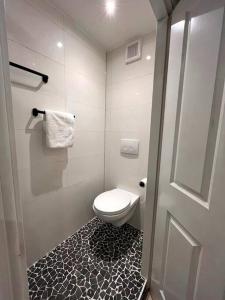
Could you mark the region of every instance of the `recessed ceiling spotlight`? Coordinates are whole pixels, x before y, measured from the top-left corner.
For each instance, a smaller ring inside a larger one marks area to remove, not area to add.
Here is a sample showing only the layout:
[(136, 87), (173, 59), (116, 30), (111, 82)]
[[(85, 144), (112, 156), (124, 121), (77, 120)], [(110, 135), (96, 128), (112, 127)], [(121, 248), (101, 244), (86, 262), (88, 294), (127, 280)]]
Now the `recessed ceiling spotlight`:
[(146, 57), (146, 60), (150, 60), (151, 58), (150, 54), (149, 56), (148, 54)]
[(105, 8), (107, 15), (112, 16), (115, 14), (116, 6), (116, 4), (115, 0), (106, 0), (105, 3)]
[[(184, 30), (185, 21), (183, 20), (181, 21), (180, 21), (172, 25), (172, 28), (179, 32)], [(193, 25), (193, 19), (194, 19), (196, 18), (192, 18), (191, 21), (191, 25)]]
[(59, 41), (58, 43), (57, 41), (57, 46), (58, 48), (62, 48), (63, 47), (63, 43)]

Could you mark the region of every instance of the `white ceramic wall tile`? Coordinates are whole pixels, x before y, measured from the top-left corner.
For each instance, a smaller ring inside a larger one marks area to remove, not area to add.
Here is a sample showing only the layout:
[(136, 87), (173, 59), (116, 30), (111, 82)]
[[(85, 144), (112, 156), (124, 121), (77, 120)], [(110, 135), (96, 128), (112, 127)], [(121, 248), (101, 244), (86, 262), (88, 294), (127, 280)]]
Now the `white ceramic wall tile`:
[(67, 150), (63, 149), (51, 149), (46, 146), (45, 133), (41, 130), (33, 130), (26, 132), (22, 130), (16, 130), (16, 145), (18, 160), (18, 169), (30, 169), (33, 164), (37, 164), (41, 161), (43, 162), (56, 161), (60, 161), (71, 160), (69, 159), (84, 157), (84, 159), (89, 155), (93, 160), (93, 156), (97, 155), (104, 156), (104, 136), (102, 131), (75, 131), (75, 142), (73, 146)]
[(73, 146), (74, 147), (69, 148), (68, 151), (68, 157), (69, 159), (83, 156), (87, 156), (100, 155), (98, 154), (104, 155), (104, 135), (102, 131), (81, 131), (77, 130), (75, 133), (75, 142)]
[[(50, 95), (54, 94), (60, 97), (65, 98), (65, 89), (64, 70), (64, 66), (44, 56), (21, 45), (16, 42), (9, 40), (8, 43), (9, 54), (10, 60), (18, 64), (20, 64), (37, 71), (45, 74), (49, 76), (48, 84), (43, 84), (40, 89), (36, 90), (36, 93), (42, 93)], [(36, 88), (41, 81), (40, 77), (18, 69), (10, 66), (10, 75), (12, 80), (16, 83), (27, 84), (27, 89), (32, 86)]]
[(95, 78), (95, 81), (98, 82), (98, 80), (103, 84), (105, 84), (106, 70), (105, 60), (105, 56), (104, 52), (98, 50), (93, 47), (90, 43), (88, 45), (86, 38), (82, 38), (74, 32), (69, 31), (65, 31), (65, 55), (66, 71), (74, 72), (75, 69), (77, 73), (84, 75), (90, 79)]
[(27, 254), (27, 265), (30, 266), (34, 262), (39, 259), (39, 257), (44, 255), (51, 249), (55, 247), (57, 242), (59, 243), (63, 238), (64, 232), (64, 224), (65, 220), (62, 215), (62, 205), (58, 205), (60, 204), (61, 193), (58, 191), (53, 193), (49, 193), (40, 199), (28, 203), (24, 203), (23, 207), (24, 213), (24, 223), (25, 237), (26, 247), (28, 251)]
[(54, 164), (54, 161), (63, 161), (67, 160), (68, 152), (64, 149), (51, 149), (46, 146), (45, 134), (43, 130), (32, 130), (25, 132), (22, 130), (16, 130), (16, 146), (18, 161), (18, 169), (30, 169), (35, 164), (47, 162), (52, 161)]
[[(92, 205), (94, 198), (103, 191), (104, 162), (101, 155), (92, 156), (74, 159), (68, 162), (56, 161), (55, 160), (36, 163), (32, 164), (30, 169), (19, 170), (19, 174), (21, 191), (21, 197), (23, 202), (25, 225), (25, 235), (27, 243), (27, 248), (28, 264), (30, 264), (40, 257), (86, 222), (93, 216)], [(38, 238), (38, 245), (36, 242)]]
[[(106, 57), (104, 51), (96, 46), (77, 30), (52, 6), (45, 6), (48, 1), (24, 0), (6, 0), (7, 8), (7, 24), (10, 59), (13, 61), (49, 75), (49, 82), (36, 89), (41, 79), (11, 67), (11, 80), (17, 82), (12, 84), (13, 107), (16, 132), (16, 145), (19, 173), (20, 194), (23, 204), (27, 259), (28, 266), (42, 256), (75, 231), (93, 217), (92, 203), (95, 197), (104, 190), (104, 145)], [(45, 135), (42, 127), (43, 115), (36, 118), (31, 117), (31, 111), (33, 107), (70, 112), (76, 114), (75, 125), (75, 141), (73, 147), (66, 149), (50, 149), (45, 146)], [(59, 49), (56, 45), (58, 41), (63, 41), (63, 48)]]
[(75, 113), (76, 117), (75, 126), (75, 130), (89, 130), (100, 131), (104, 131), (105, 117), (105, 110), (103, 109), (88, 107), (87, 105), (79, 103), (75, 103), (73, 99), (68, 99), (67, 108), (67, 110)]
[[(95, 155), (91, 156), (74, 158), (69, 161), (65, 160), (64, 161), (50, 160), (41, 161), (32, 163), (30, 169), (20, 169), (19, 172), (20, 192), (24, 206), (29, 202), (38, 201), (42, 205), (45, 203), (40, 200), (46, 198), (49, 193), (56, 192), (60, 192), (62, 189), (81, 184), (86, 184), (86, 189), (93, 186), (92, 181), (103, 187), (103, 183), (104, 163), (101, 155)], [(89, 206), (84, 208), (89, 210)], [(42, 210), (46, 208), (42, 206)], [(45, 205), (48, 205), (47, 201)]]
[[(111, 189), (118, 186), (140, 195), (141, 200), (132, 219), (130, 222), (135, 226), (143, 228), (143, 218), (145, 195), (145, 190), (140, 188), (138, 184), (142, 178), (147, 176), (148, 153), (151, 112), (154, 60), (155, 38), (153, 35), (147, 35), (143, 41), (143, 52), (142, 59), (127, 66), (124, 61), (125, 46), (116, 49), (107, 55), (107, 80), (106, 103), (106, 126), (105, 149), (105, 189)], [(127, 157), (120, 154), (120, 138), (134, 138), (140, 140), (139, 156), (135, 157)], [(146, 60), (147, 55), (151, 56), (151, 60)]]
[(150, 75), (143, 76), (113, 84), (112, 85), (108, 84), (107, 89), (107, 96), (108, 94), (107, 104), (108, 108), (113, 109), (117, 109), (121, 108), (134, 106), (145, 104), (148, 102), (151, 104), (152, 99), (151, 98), (153, 86), (153, 74), (148, 74)]
[(53, 95), (47, 95), (43, 93), (38, 93), (28, 90), (24, 88), (12, 86), (13, 106), (14, 116), (15, 128), (18, 130), (32, 130), (30, 129), (38, 130), (42, 130), (42, 125), (43, 117), (44, 116), (40, 115), (36, 118), (33, 117), (31, 113), (32, 112), (32, 108), (36, 107), (40, 109), (50, 109), (54, 110), (65, 111), (65, 103), (64, 98), (58, 97), (57, 94)]
[(141, 130), (145, 128), (147, 128), (146, 129), (150, 127), (151, 104), (152, 103), (148, 102), (147, 102), (142, 105), (134, 105), (130, 107), (117, 109), (112, 109), (111, 112), (111, 121), (109, 126), (110, 130), (120, 131), (128, 131), (126, 130), (133, 131)]
[[(102, 187), (99, 183), (99, 181), (94, 181), (95, 185), (87, 188), (86, 184), (74, 185), (68, 188), (46, 194), (32, 202), (27, 203), (24, 206), (25, 229), (26, 245), (29, 250), (28, 255), (28, 265), (32, 264), (35, 261), (41, 256), (45, 255), (50, 250), (63, 240), (74, 232), (74, 228), (79, 228), (94, 216), (91, 205), (92, 203), (92, 198), (102, 191)], [(43, 205), (45, 208), (43, 211)]]
[(74, 233), (74, 228), (79, 228), (86, 223), (92, 218), (94, 217), (94, 213), (92, 208), (93, 200), (96, 196), (102, 192), (103, 188), (103, 183), (97, 178), (91, 178), (91, 181), (87, 183), (77, 185), (73, 185), (63, 189), (62, 192), (63, 201), (61, 203), (61, 208), (63, 213), (64, 223), (63, 227), (65, 232), (66, 232), (67, 236)]
[[(63, 186), (63, 174), (65, 170), (68, 165), (68, 162), (65, 155), (65, 161), (53, 160), (41, 160), (37, 162), (31, 162), (31, 166), (30, 169), (25, 169), (19, 170), (20, 175), (22, 176), (20, 181), (22, 185), (20, 185), (23, 202), (33, 201), (36, 196), (42, 196), (53, 191), (60, 190)], [(26, 182), (24, 184), (24, 178), (26, 178)], [(42, 208), (45, 209), (44, 205)]]
[[(153, 74), (154, 70), (154, 62), (155, 40), (155, 35), (148, 35), (143, 38), (142, 53), (142, 59), (137, 61), (130, 64), (125, 64), (125, 46), (119, 48), (114, 50), (107, 55), (107, 83), (110, 84), (118, 82), (120, 83), (123, 81), (127, 80), (148, 74)], [(150, 55), (151, 59), (149, 61), (145, 58)]]
[(99, 108), (105, 109), (105, 84), (104, 84), (93, 79), (91, 75), (89, 77), (85, 75), (76, 72), (76, 67), (72, 68), (70, 67), (68, 70), (66, 67), (65, 79), (66, 77), (66, 82), (67, 98), (72, 100), (71, 101), (71, 102), (78, 103), (88, 106), (86, 107)]
[(64, 47), (60, 48), (56, 45), (59, 41), (64, 43), (63, 38), (63, 30), (53, 22), (47, 18), (45, 14), (31, 6), (27, 1), (21, 0), (6, 0), (6, 18), (7, 26), (8, 38), (13, 40), (29, 48), (47, 56), (61, 63), (65, 62), (64, 61)]
[(50, 0), (44, 0), (46, 1), (51, 5), (53, 5), (57, 10), (59, 9), (61, 13), (63, 13), (63, 23), (65, 31), (70, 34), (77, 36), (75, 37), (80, 39), (84, 42), (86, 42), (86, 46), (90, 48), (93, 48), (95, 53), (97, 51), (99, 56), (103, 55), (106, 56), (106, 54), (105, 50), (102, 46), (95, 38), (94, 36), (90, 34), (77, 22), (67, 14), (63, 12), (58, 7), (56, 3), (56, 5), (54, 5), (54, 1)]
[(48, 84), (39, 85), (41, 82), (40, 78), (13, 67), (10, 68), (10, 73), (12, 85), (14, 120), (16, 129), (42, 129), (42, 122), (43, 117), (41, 116), (35, 119), (31, 117), (31, 111), (34, 106), (40, 109), (51, 109), (65, 111), (66, 109), (66, 101), (64, 75), (64, 66), (46, 57), (24, 47), (17, 43), (12, 41), (8, 41), (10, 59), (16, 63), (24, 65), (28, 67), (33, 68), (50, 76), (49, 79)]
[[(88, 184), (91, 180), (91, 179), (98, 178), (102, 178), (102, 177), (104, 173), (104, 163), (102, 159), (102, 155), (93, 155), (91, 156), (85, 156), (81, 157), (73, 158), (69, 160), (69, 163), (63, 175), (63, 186), (66, 187), (77, 184), (84, 183)], [(75, 172), (75, 170), (79, 170), (79, 172)]]

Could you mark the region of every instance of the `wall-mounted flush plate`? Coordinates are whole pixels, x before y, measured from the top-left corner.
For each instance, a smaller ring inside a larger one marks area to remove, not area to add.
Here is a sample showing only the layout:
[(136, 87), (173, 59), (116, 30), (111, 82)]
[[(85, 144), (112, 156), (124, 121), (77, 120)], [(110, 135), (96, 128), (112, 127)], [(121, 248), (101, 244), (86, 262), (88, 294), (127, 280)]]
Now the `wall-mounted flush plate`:
[(120, 152), (123, 154), (134, 155), (138, 155), (139, 151), (139, 140), (135, 139), (121, 139), (120, 142)]

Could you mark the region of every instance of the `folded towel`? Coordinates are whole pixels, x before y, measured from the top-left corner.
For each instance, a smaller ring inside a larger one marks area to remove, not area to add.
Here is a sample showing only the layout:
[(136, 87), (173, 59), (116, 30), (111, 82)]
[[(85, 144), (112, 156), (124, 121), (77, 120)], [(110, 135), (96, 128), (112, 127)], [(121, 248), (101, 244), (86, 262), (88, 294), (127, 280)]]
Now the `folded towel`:
[(74, 139), (74, 118), (73, 114), (54, 111), (46, 110), (45, 117), (45, 125), (44, 123), (46, 134), (46, 143), (48, 147), (53, 148), (61, 148), (70, 147), (73, 145)]

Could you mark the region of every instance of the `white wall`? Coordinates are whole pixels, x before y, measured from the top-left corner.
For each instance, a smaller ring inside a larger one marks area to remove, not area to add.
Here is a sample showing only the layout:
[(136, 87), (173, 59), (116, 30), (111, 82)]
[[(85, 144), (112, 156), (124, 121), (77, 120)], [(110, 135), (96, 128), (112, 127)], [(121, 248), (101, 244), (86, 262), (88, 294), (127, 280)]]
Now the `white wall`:
[(11, 91), (9, 79), (8, 58), (7, 40), (5, 24), (5, 11), (4, 2), (0, 0), (0, 87), (0, 134), (1, 138), (0, 155), (0, 240), (0, 299), (6, 299), (10, 300), (15, 299), (21, 299), (28, 300), (26, 266), (26, 260), (24, 248), (23, 226), (21, 206), (18, 200), (18, 183), (16, 159), (15, 141)]
[[(30, 85), (37, 86), (40, 80), (27, 73), (11, 67), (11, 80), (18, 82), (12, 84), (13, 103), (20, 190), (23, 206), (25, 233), (27, 253), (27, 260), (28, 266), (76, 230), (93, 216), (92, 207), (92, 202), (96, 195), (102, 192), (104, 188), (104, 137), (105, 115), (105, 86), (106, 66), (105, 53), (70, 24), (68, 20), (52, 7), (46, 6), (43, 1), (17, 0), (6, 0), (7, 26), (10, 59), (14, 62), (32, 68), (49, 75), (49, 82), (39, 88), (30, 89)], [(73, 112), (76, 116), (75, 129), (75, 144), (70, 150), (53, 150), (46, 148), (42, 128), (42, 116), (35, 119), (30, 115), (33, 107)], [(59, 40), (64, 44), (63, 48), (56, 47)]]
[[(148, 147), (149, 141), (150, 120), (151, 110), (154, 63), (155, 39), (155, 34), (151, 34), (143, 37), (142, 59), (130, 64), (125, 64), (125, 46), (119, 48), (114, 50), (107, 55), (107, 69), (106, 112), (106, 131), (105, 176), (105, 186), (106, 190), (119, 186), (130, 191), (141, 195), (141, 202), (131, 222), (134, 226), (143, 228), (144, 190), (138, 186), (140, 179), (147, 176)], [(140, 140), (140, 149), (138, 157), (130, 158), (120, 155), (120, 138), (134, 138)], [(150, 60), (145, 60), (148, 55), (152, 56)]]
[[(143, 45), (143, 56), (141, 60), (125, 66), (124, 59), (125, 47), (121, 47), (108, 54), (107, 61), (107, 84), (106, 110), (105, 109), (106, 63), (105, 52), (94, 42), (71, 23), (69, 18), (44, 1), (26, 0), (6, 0), (6, 5), (8, 40), (10, 59), (13, 61), (49, 75), (49, 83), (38, 88), (39, 79), (25, 72), (11, 68), (11, 74), (16, 143), (20, 185), (20, 194), (23, 206), (25, 232), (28, 266), (38, 259), (85, 223), (93, 216), (92, 207), (92, 202), (96, 196), (104, 190), (119, 186), (139, 194), (144, 192), (138, 186), (139, 180), (147, 175), (147, 162), (152, 90), (155, 40), (153, 35), (144, 36)], [(76, 116), (75, 129), (75, 145), (69, 150), (53, 150), (46, 148), (42, 128), (42, 116), (35, 118), (31, 117), (31, 111), (33, 107), (73, 112)], [(121, 156), (119, 149), (120, 138), (140, 138), (140, 152), (138, 158), (130, 159)], [(143, 215), (139, 207), (131, 223), (136, 226), (142, 227)], [(63, 48), (56, 47), (59, 41), (63, 43)], [(105, 117), (106, 112), (106, 130), (104, 141)], [(104, 142), (105, 144), (105, 170), (104, 167)], [(151, 55), (151, 60), (145, 60), (147, 55)], [(105, 188), (104, 185), (104, 171), (105, 173)]]

